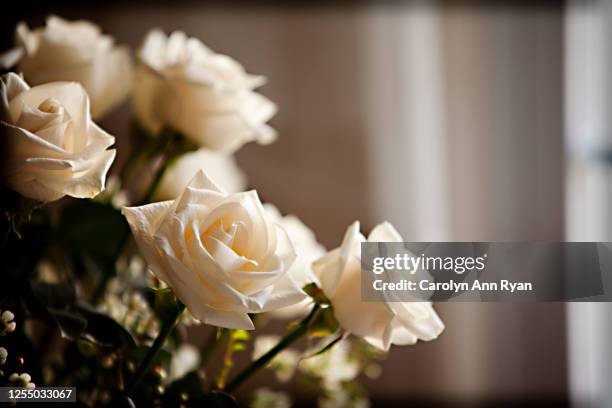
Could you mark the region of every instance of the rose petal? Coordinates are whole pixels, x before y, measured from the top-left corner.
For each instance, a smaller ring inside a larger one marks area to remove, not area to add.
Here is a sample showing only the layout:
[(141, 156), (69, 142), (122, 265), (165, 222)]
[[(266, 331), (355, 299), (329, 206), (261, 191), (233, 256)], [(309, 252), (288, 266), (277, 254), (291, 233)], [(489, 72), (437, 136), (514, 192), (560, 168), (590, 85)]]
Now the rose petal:
[[(89, 104), (89, 99), (84, 89), (80, 84), (73, 82), (54, 82), (31, 88), (15, 96), (9, 103), (9, 107), (13, 124), (17, 121), (21, 114), (24, 106), (38, 106), (51, 95), (62, 105), (73, 120), (73, 130), (78, 135), (86, 135), (90, 121)], [(88, 139), (82, 137), (76, 137), (73, 151), (77, 151), (83, 148)]]
[(379, 224), (373, 229), (368, 237), (368, 242), (401, 242), (404, 240), (401, 236), (393, 226), (388, 222), (384, 222)]

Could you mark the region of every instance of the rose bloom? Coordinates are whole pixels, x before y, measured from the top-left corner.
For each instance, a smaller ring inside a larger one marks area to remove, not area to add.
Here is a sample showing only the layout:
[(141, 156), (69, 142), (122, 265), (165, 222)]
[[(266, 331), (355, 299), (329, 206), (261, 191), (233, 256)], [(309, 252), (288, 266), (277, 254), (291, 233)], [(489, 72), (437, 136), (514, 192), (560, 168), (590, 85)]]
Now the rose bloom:
[[(291, 214), (283, 216), (277, 208), (272, 204), (266, 203), (264, 207), (269, 217), (286, 231), (296, 251), (296, 258), (288, 272), (298, 284), (302, 288), (308, 284), (316, 280), (313, 274), (311, 266), (313, 262), (325, 254), (325, 247), (318, 242), (314, 233), (297, 217)], [(308, 298), (303, 301), (294, 305), (272, 311), (271, 316), (281, 319), (292, 319), (306, 315), (312, 309), (312, 300)]]
[[(387, 351), (391, 344), (402, 345), (414, 344), (419, 340), (433, 340), (443, 331), (444, 326), (430, 302), (366, 302), (361, 299), (361, 243), (367, 240), (359, 231), (359, 222), (355, 222), (348, 228), (341, 246), (331, 251), (313, 264), (314, 273), (320, 280), (321, 289), (330, 300), (334, 309), (334, 315), (342, 327), (347, 331), (362, 338), (375, 347)], [(368, 242), (403, 242), (402, 236), (388, 223), (382, 223), (374, 228), (367, 239)]]
[(212, 178), (220, 188), (227, 192), (233, 193), (243, 191), (246, 186), (246, 176), (238, 166), (233, 156), (223, 152), (218, 152), (203, 148), (196, 151), (187, 153), (178, 158), (164, 173), (158, 187), (155, 192), (154, 199), (157, 201), (173, 199), (179, 196), (184, 189), (198, 171), (202, 170)]
[(177, 298), (184, 303), (195, 318), (212, 325), (234, 329), (254, 329), (253, 323), (247, 314), (265, 312), (300, 302), (306, 297), (287, 271), (295, 258), (293, 247), (285, 232), (267, 216), (255, 191), (233, 194), (225, 193), (210, 180), (203, 171), (199, 171), (177, 200), (160, 202), (137, 207), (127, 207), (122, 210), (131, 228), (141, 253), (156, 276), (172, 288)]
[(141, 125), (152, 134), (158, 134), (165, 126), (178, 131), (197, 144), (214, 150), (235, 151), (247, 142), (254, 141), (264, 144), (272, 142), (276, 136), (275, 131), (265, 123), (276, 113), (276, 105), (253, 90), (265, 82), (265, 78), (247, 74), (242, 66), (230, 57), (213, 52), (197, 39), (188, 37), (182, 32), (174, 32), (168, 37), (160, 30), (151, 30), (139, 52), (139, 59), (136, 70), (133, 99), (135, 111)]
[(4, 157), (1, 174), (3, 181), (10, 187), (24, 196), (43, 202), (54, 201), (66, 195), (79, 198), (92, 198), (104, 189), (106, 174), (115, 157), (115, 150), (107, 150), (114, 142), (114, 138), (97, 126), (90, 118), (88, 97), (81, 84), (70, 82), (56, 82), (30, 88), (22, 78), (12, 72), (0, 77), (0, 123)]
[(72, 81), (81, 83), (87, 92), (91, 102), (91, 113), (94, 118), (100, 118), (124, 100), (129, 93), (132, 73), (131, 57), (127, 48), (116, 46), (112, 37), (102, 34), (97, 26), (87, 21), (67, 21), (55, 16), (47, 18), (46, 26), (32, 30), (24, 23), (18, 24), (15, 35), (17, 47), (3, 56), (4, 66), (10, 66), (18, 62), (17, 68), (31, 85), (36, 85), (57, 81)]

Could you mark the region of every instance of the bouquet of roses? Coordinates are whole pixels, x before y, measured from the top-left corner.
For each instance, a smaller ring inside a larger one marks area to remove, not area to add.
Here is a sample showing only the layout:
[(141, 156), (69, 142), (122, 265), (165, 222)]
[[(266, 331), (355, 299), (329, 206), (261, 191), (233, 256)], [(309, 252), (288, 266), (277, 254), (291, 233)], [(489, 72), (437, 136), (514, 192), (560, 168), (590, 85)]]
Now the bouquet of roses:
[[(272, 369), (278, 382), (303, 381), (317, 389), (321, 406), (365, 406), (368, 399), (354, 380), (361, 373), (375, 377), (381, 369), (376, 362), (392, 344), (405, 345), (436, 338), (445, 327), (428, 302), (365, 302), (361, 300), (360, 244), (365, 241), (403, 241), (389, 222), (378, 225), (365, 238), (357, 222), (351, 225), (337, 248), (327, 252), (308, 228), (296, 216), (281, 214), (271, 203), (262, 203), (255, 190), (244, 191), (247, 182), (231, 155), (247, 142), (272, 143), (277, 133), (266, 123), (276, 112), (275, 104), (254, 91), (266, 78), (248, 74), (238, 62), (177, 31), (169, 35), (152, 29), (134, 57), (91, 23), (50, 17), (45, 27), (30, 30), (24, 23), (16, 28), (16, 46), (0, 57), (5, 73), (0, 78), (0, 125), (2, 148), (2, 284), (0, 288), (0, 385), (33, 388), (37, 386), (75, 386), (79, 403), (86, 406), (236, 406), (233, 393), (259, 371)], [(132, 100), (134, 123), (121, 137), (131, 137), (131, 153), (116, 175), (107, 177), (116, 155), (115, 138), (95, 123), (130, 96)], [(251, 406), (289, 406), (291, 397), (267, 388), (254, 390)], [(209, 325), (209, 337), (198, 348), (188, 342), (186, 326)], [(266, 334), (264, 329), (270, 318), (287, 320), (284, 336)], [(251, 347), (253, 360), (235, 367), (235, 356)], [(220, 368), (208, 363), (215, 354), (220, 354)]]

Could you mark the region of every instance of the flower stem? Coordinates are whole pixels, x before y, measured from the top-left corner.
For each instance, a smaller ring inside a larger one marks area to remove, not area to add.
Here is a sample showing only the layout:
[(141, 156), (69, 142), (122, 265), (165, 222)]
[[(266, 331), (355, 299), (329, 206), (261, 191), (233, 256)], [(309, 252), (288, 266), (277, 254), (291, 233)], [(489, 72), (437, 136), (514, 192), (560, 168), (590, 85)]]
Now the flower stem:
[(281, 339), (278, 344), (266, 353), (254, 361), (241, 372), (225, 387), (225, 391), (232, 392), (241, 384), (252, 376), (255, 372), (264, 367), (278, 354), (283, 350), (292, 344), (305, 334), (307, 333), (309, 324), (320, 308), (319, 304), (315, 304), (309, 314), (300, 322), (298, 326)]
[(235, 338), (230, 331), (230, 335), (229, 335), (225, 353), (224, 352), (223, 366), (220, 373), (217, 378), (216, 382), (217, 384), (217, 388), (222, 389), (224, 388), (226, 380), (234, 364), (233, 360), (234, 346), (235, 342)]
[(164, 344), (167, 338), (176, 326), (180, 320), (181, 315), (185, 308), (184, 304), (177, 300), (177, 305), (175, 313), (172, 317), (165, 320), (157, 337), (140, 364), (133, 380), (128, 388), (127, 394), (130, 395), (137, 387), (149, 370), (151, 365), (155, 358), (155, 357)]
[(159, 167), (152, 181), (143, 198), (140, 203), (140, 206), (150, 202), (167, 168), (171, 158), (164, 155), (162, 162)]
[[(212, 331), (208, 337), (202, 349), (200, 356), (200, 367), (205, 369), (208, 363), (214, 352), (222, 342), (223, 342), (230, 332), (229, 330), (220, 328)], [(217, 331), (220, 330), (220, 332)]]

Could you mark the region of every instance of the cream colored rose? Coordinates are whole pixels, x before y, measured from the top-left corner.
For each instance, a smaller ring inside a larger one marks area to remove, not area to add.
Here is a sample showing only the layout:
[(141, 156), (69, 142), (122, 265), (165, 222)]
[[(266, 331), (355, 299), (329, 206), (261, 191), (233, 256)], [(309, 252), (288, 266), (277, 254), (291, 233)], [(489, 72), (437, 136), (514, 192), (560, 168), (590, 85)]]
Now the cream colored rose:
[(156, 276), (168, 284), (197, 320), (213, 325), (233, 329), (254, 329), (253, 323), (247, 314), (265, 312), (303, 301), (305, 295), (287, 272), (295, 257), (291, 243), (283, 229), (268, 218), (255, 191), (233, 194), (224, 193), (200, 170), (177, 200), (160, 202), (137, 207), (127, 207), (123, 210), (143, 256)]
[(88, 96), (80, 84), (72, 82), (56, 82), (30, 88), (22, 78), (12, 72), (0, 77), (0, 127), (3, 138), (3, 149), (6, 157), (2, 169), (2, 179), (10, 187), (24, 196), (43, 202), (54, 201), (66, 195), (79, 198), (90, 198), (101, 192), (104, 188), (106, 174), (115, 157), (115, 150), (107, 150), (114, 142), (114, 138), (97, 126), (90, 118)]
[(17, 48), (4, 55), (4, 65), (9, 66), (18, 61), (17, 69), (23, 74), (28, 83), (35, 85), (57, 81), (72, 81), (81, 83), (87, 92), (91, 102), (91, 115), (96, 119), (101, 117), (127, 97), (130, 87), (132, 71), (132, 62), (127, 48), (116, 46), (112, 37), (102, 34), (97, 26), (87, 21), (68, 21), (52, 15), (47, 20), (45, 27), (30, 30), (25, 23), (20, 23), (16, 30)]
[(235, 151), (247, 142), (254, 141), (264, 144), (272, 142), (276, 136), (275, 131), (265, 123), (276, 113), (276, 105), (253, 90), (265, 82), (264, 77), (248, 75), (239, 63), (227, 56), (213, 52), (197, 39), (188, 37), (182, 32), (174, 32), (168, 37), (160, 30), (152, 30), (146, 38), (139, 54), (134, 86), (134, 105), (136, 114), (142, 126), (155, 135), (164, 127), (170, 127), (180, 132), (197, 144), (214, 150)]
[[(264, 206), (270, 218), (284, 229), (287, 233), (296, 251), (296, 258), (288, 272), (300, 287), (303, 287), (311, 282), (315, 281), (311, 266), (313, 262), (325, 254), (326, 250), (321, 244), (317, 242), (315, 234), (298, 218), (293, 215), (287, 215), (283, 217), (278, 209), (272, 204), (266, 203)], [(312, 302), (309, 298), (297, 304), (283, 308), (278, 309), (271, 312), (271, 316), (281, 319), (293, 319), (301, 316), (305, 316), (310, 310), (312, 306)]]
[(233, 193), (243, 191), (246, 186), (246, 177), (237, 164), (233, 156), (223, 152), (218, 152), (203, 148), (196, 151), (187, 153), (178, 158), (164, 173), (154, 197), (156, 201), (167, 200), (174, 199), (179, 196), (187, 185), (198, 171), (202, 170), (211, 177), (220, 188), (227, 192)]
[[(345, 330), (364, 339), (377, 348), (387, 350), (391, 344), (404, 345), (413, 344), (420, 340), (433, 340), (443, 331), (444, 325), (429, 302), (364, 302), (361, 297), (361, 251), (360, 244), (367, 239), (359, 232), (359, 223), (355, 222), (348, 228), (341, 246), (331, 251), (313, 265), (314, 272), (320, 280), (321, 289), (331, 301), (336, 319)], [(373, 242), (401, 242), (403, 237), (388, 223), (382, 223), (375, 227), (366, 241)]]

